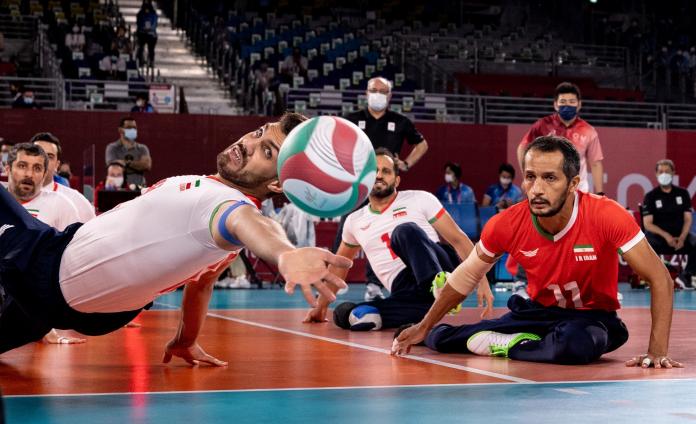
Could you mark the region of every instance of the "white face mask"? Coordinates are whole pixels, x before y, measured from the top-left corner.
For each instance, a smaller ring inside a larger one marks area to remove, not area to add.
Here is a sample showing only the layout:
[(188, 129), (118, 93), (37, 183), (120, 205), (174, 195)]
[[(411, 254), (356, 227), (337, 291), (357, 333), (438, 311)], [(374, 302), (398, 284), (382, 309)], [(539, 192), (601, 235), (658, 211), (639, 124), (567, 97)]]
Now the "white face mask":
[(124, 181), (124, 177), (122, 176), (118, 176), (120, 177), (107, 177), (107, 180), (105, 184), (107, 188), (116, 189), (118, 189), (122, 187)]
[(368, 104), (369, 108), (375, 111), (379, 112), (385, 110), (387, 106), (388, 102), (388, 96), (384, 94), (380, 93), (368, 93)]
[(500, 180), (501, 185), (506, 186), (510, 185), (512, 183), (512, 179), (508, 178), (505, 178), (501, 177)]
[(667, 173), (662, 173), (657, 176), (658, 183), (663, 186), (667, 186), (671, 184), (672, 182), (673, 177), (671, 174)]
[(454, 178), (452, 174), (445, 174), (444, 178), (446, 183), (450, 183), (454, 181)]

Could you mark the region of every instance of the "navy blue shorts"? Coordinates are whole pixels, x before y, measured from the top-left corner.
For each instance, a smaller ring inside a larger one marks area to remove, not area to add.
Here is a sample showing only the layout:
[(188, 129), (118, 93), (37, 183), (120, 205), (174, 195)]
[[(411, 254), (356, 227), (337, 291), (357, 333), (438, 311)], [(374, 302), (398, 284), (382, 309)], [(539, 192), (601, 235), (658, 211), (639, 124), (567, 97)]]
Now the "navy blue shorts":
[(72, 329), (87, 335), (100, 335), (114, 331), (131, 321), (141, 310), (115, 313), (82, 313), (71, 308), (66, 302), (60, 289), (59, 278), (59, 271), (62, 254), (76, 232), (82, 224), (73, 224), (60, 232), (32, 217), (7, 191), (4, 187), (0, 187), (0, 284), (2, 291), (2, 303), (0, 307), (0, 353), (40, 339), (52, 328), (65, 329)]

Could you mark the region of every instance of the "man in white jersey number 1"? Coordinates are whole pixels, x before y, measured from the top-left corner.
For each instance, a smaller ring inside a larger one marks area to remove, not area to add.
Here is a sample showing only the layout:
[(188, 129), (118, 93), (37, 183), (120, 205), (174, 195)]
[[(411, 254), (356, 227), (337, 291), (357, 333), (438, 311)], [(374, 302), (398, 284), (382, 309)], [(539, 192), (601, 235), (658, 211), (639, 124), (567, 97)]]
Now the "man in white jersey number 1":
[(62, 233), (32, 218), (4, 189), (0, 189), (0, 347), (1, 353), (41, 338), (50, 328), (73, 329), (88, 335), (100, 335), (119, 329), (150, 304), (159, 295), (185, 284), (180, 323), (176, 334), (166, 347), (164, 362), (177, 355), (192, 364), (203, 362), (221, 366), (226, 363), (206, 353), (196, 342), (204, 321), (215, 278), (244, 245), (259, 257), (277, 264), (286, 282), (286, 291), (292, 293), (299, 283), (309, 303), (314, 304), (310, 285), (314, 285), (321, 294), (334, 298), (326, 283), (345, 287), (345, 283), (327, 270), (328, 266), (349, 267), (352, 262), (322, 249), (312, 248), (296, 249), (290, 244), (279, 225), (261, 215), (253, 203), (282, 191), (276, 172), (278, 150), (290, 130), (307, 118), (297, 114), (286, 114), (277, 122), (269, 123), (245, 135), (218, 155), (216, 176), (188, 176), (169, 178), (154, 185), (142, 196), (124, 204), (84, 224), (73, 224)]
[[(413, 190), (396, 192), (400, 181), (395, 155), (382, 147), (376, 151), (377, 161), (377, 177), (367, 205), (351, 213), (346, 220), (337, 254), (352, 260), (361, 248), (381, 283), (390, 290), (391, 294), (387, 299), (377, 299), (359, 304), (348, 302), (338, 305), (333, 311), (334, 323), (339, 327), (355, 331), (376, 330), (383, 328), (392, 328), (420, 321), (433, 303), (435, 293), (431, 293), (434, 279), (441, 278), (444, 285), (446, 272), (452, 271), (460, 262), (460, 257), (466, 257), (474, 247), (464, 232), (459, 228), (434, 195), (424, 191)], [(330, 300), (320, 296), (317, 306), (306, 315), (305, 322), (324, 322)], [(493, 297), (486, 279), (482, 278), (479, 287), (479, 305), (485, 300), (487, 307), (483, 314), (491, 311)], [(339, 278), (345, 278), (347, 270), (331, 268)], [(451, 245), (439, 243), (440, 236)]]

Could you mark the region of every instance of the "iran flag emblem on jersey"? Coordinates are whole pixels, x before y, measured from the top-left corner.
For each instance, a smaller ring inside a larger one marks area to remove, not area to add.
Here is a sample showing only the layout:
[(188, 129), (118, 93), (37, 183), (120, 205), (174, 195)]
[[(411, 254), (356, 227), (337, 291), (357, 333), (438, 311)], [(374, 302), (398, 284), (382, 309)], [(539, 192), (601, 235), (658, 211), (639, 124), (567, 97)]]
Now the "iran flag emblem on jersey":
[(573, 249), (575, 256), (576, 261), (593, 261), (597, 260), (596, 253), (592, 245), (575, 245)]

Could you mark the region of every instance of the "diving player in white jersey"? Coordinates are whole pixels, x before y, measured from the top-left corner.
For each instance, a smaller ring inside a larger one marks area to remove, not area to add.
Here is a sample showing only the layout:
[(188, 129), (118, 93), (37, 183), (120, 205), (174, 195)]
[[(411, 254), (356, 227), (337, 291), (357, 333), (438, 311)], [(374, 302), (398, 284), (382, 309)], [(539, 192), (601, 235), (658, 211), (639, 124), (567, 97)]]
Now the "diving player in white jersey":
[(86, 222), (95, 217), (95, 210), (91, 203), (79, 192), (67, 186), (55, 182), (53, 178), (57, 169), (60, 165), (60, 158), (62, 151), (60, 140), (54, 135), (48, 132), (42, 132), (34, 135), (29, 142), (39, 145), (48, 155), (48, 163), (47, 170), (42, 185), (42, 190), (52, 192), (57, 192), (63, 194), (72, 202), (78, 213), (78, 220), (70, 222)]
[[(78, 211), (70, 200), (59, 192), (43, 192), (41, 188), (47, 168), (48, 158), (41, 146), (24, 143), (13, 146), (5, 168), (8, 176), (8, 191), (31, 215), (43, 222), (61, 231), (65, 229), (68, 225), (79, 221)], [(47, 343), (56, 344), (67, 344), (84, 343), (87, 339), (60, 334), (53, 329), (43, 338)]]
[(335, 298), (326, 283), (345, 288), (345, 282), (328, 271), (328, 265), (348, 269), (352, 262), (319, 248), (295, 248), (287, 239), (279, 225), (260, 214), (255, 203), (282, 191), (277, 174), (277, 157), (280, 146), (290, 130), (307, 118), (297, 114), (285, 114), (279, 122), (268, 123), (245, 135), (218, 155), (216, 176), (175, 177), (158, 182), (142, 196), (126, 203), (84, 224), (72, 224), (61, 234), (30, 217), (4, 190), (0, 191), (0, 296), (5, 298), (0, 309), (0, 353), (38, 339), (52, 327), (74, 329), (86, 335), (105, 334), (121, 327), (154, 301), (158, 295), (185, 284), (181, 317), (177, 333), (165, 348), (164, 363), (177, 355), (193, 365), (202, 362), (220, 366), (226, 363), (206, 353), (196, 342), (204, 321), (213, 286), (217, 276), (244, 245), (257, 256), (277, 265), (286, 282), (286, 292), (292, 293), (296, 285), (300, 285), (307, 301), (314, 304), (311, 285), (330, 300)]
[[(379, 281), (392, 293), (388, 298), (356, 304), (348, 302), (338, 305), (334, 311), (334, 323), (341, 328), (360, 331), (395, 327), (420, 321), (433, 303), (434, 298), (431, 289), (434, 278), (444, 272), (452, 271), (473, 249), (473, 244), (453, 220), (434, 195), (423, 191), (395, 191), (400, 182), (396, 158), (386, 149), (381, 148), (376, 150), (377, 160), (377, 177), (367, 205), (350, 214), (345, 221), (342, 238), (337, 254), (352, 260), (362, 248)], [(329, 300), (320, 296), (318, 303), (305, 317), (305, 322), (325, 322)], [(479, 304), (487, 303), (483, 315), (492, 311), (492, 294), (486, 278), (479, 286)], [(339, 277), (344, 278), (348, 270), (332, 269)], [(451, 245), (439, 244), (439, 235)]]

